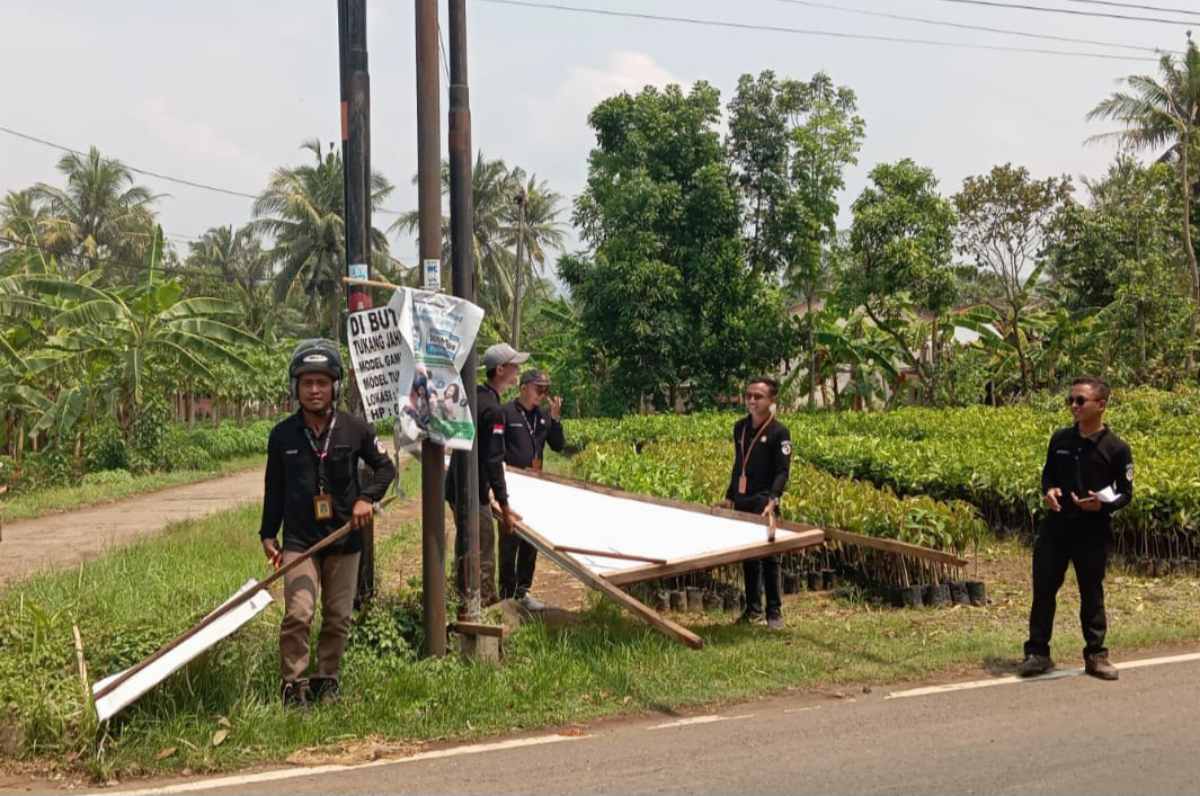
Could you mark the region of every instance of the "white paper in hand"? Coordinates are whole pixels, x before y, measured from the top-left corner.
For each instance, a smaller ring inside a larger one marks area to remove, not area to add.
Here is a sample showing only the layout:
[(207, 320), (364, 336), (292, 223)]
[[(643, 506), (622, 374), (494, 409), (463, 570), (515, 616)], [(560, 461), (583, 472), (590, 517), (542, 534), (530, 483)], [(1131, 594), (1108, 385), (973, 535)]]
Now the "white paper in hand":
[(1095, 497), (1102, 503), (1108, 504), (1116, 502), (1120, 497), (1119, 493), (1116, 492), (1111, 485), (1095, 493)]

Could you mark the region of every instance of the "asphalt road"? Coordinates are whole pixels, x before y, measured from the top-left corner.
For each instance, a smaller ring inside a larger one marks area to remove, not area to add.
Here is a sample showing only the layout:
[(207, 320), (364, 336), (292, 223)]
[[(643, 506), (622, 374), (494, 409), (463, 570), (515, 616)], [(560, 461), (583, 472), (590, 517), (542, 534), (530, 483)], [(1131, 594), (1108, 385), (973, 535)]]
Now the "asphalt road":
[(297, 794), (458, 793), (519, 794), (807, 794), (976, 793), (993, 794), (1084, 793), (1198, 793), (1200, 781), (1200, 660), (1124, 669), (1119, 683), (1107, 683), (1079, 675), (895, 698), (888, 690), (838, 697), (809, 695), (732, 706), (712, 716), (667, 716), (603, 723), (587, 728), (581, 737), (546, 735), (508, 741), (508, 748), (445, 749), (413, 759), (377, 762), (354, 768), (335, 767), (272, 781), (253, 778), (195, 783), (167, 782), (168, 792)]

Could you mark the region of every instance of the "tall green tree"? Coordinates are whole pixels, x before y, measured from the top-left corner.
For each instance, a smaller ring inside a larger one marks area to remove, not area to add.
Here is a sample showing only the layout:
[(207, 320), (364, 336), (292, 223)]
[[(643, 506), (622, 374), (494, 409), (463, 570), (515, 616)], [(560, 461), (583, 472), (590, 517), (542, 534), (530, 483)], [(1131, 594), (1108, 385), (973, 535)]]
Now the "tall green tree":
[(1016, 353), (1020, 369), (1022, 389), (1027, 395), (1034, 386), (1029, 352), (1023, 322), (1048, 262), (1046, 255), (1058, 232), (1057, 218), (1070, 199), (1074, 187), (1068, 177), (1034, 180), (1026, 168), (1005, 164), (995, 166), (987, 175), (969, 176), (953, 199), (958, 215), (958, 249), (982, 271), (989, 272), (1002, 292), (985, 300), (999, 315)]
[[(274, 295), (281, 302), (296, 285), (307, 298), (311, 317), (319, 309), (326, 321), (314, 330), (325, 336), (340, 339), (345, 304), (341, 280), (346, 272), (343, 167), (341, 156), (333, 147), (323, 155), (320, 141), (312, 138), (300, 147), (313, 156), (311, 164), (279, 168), (273, 174), (267, 187), (254, 203), (255, 228), (274, 240), (271, 257), (275, 266)], [(368, 200), (372, 208), (378, 207), (394, 189), (382, 175), (372, 172)], [(389, 247), (386, 234), (372, 227), (369, 242), (373, 261), (386, 260)]]
[(904, 363), (921, 377), (927, 400), (932, 400), (936, 390), (936, 364), (924, 355), (924, 348), (929, 343), (936, 350), (936, 331), (932, 342), (910, 336), (907, 329), (920, 312), (937, 316), (954, 305), (955, 281), (951, 266), (956, 218), (952, 203), (939, 193), (933, 172), (908, 158), (893, 164), (878, 164), (870, 173), (870, 183), (851, 206), (854, 214), (847, 255), (841, 273), (841, 299), (850, 306), (861, 306), (874, 325), (894, 341)]
[(66, 180), (63, 188), (39, 182), (33, 189), (33, 197), (46, 208), (40, 231), (40, 244), (56, 254), (68, 255), (67, 262), (84, 263), (83, 270), (103, 268), (110, 283), (128, 282), (136, 278), (135, 272), (145, 260), (153, 243), (154, 233), (153, 203), (160, 197), (135, 182), (132, 172), (117, 160), (103, 157), (97, 148), (91, 147), (86, 155), (70, 153), (61, 157), (57, 167)]
[(743, 259), (742, 226), (733, 179), (716, 128), (720, 115), (720, 96), (712, 86), (699, 81), (686, 93), (676, 85), (613, 97), (600, 103), (588, 117), (597, 141), (590, 155), (587, 186), (576, 202), (574, 220), (589, 250), (559, 260), (559, 274), (579, 304), (581, 329), (595, 350), (612, 364), (610, 388), (631, 409), (650, 403), (660, 407), (673, 405), (684, 384), (693, 403), (709, 405), (752, 371), (770, 369), (790, 357), (791, 331), (779, 292), (769, 288)]
[[(1125, 129), (1093, 137), (1097, 139), (1115, 138), (1136, 149), (1149, 149), (1175, 162), (1181, 193), (1180, 224), (1182, 243), (1190, 272), (1192, 311), (1190, 335), (1195, 340), (1200, 309), (1200, 268), (1192, 233), (1192, 193), (1197, 182), (1195, 162), (1200, 153), (1200, 51), (1189, 32), (1186, 49), (1180, 57), (1166, 52), (1159, 58), (1159, 78), (1149, 75), (1131, 75), (1124, 79), (1127, 90), (1115, 92), (1092, 109), (1086, 117), (1090, 120), (1111, 120), (1123, 124)], [(1195, 354), (1188, 352), (1188, 375), (1195, 375)]]
[(772, 70), (765, 70), (756, 78), (749, 74), (740, 76), (736, 92), (728, 106), (729, 131), (725, 145), (745, 206), (744, 232), (748, 263), (759, 273), (776, 274), (784, 267), (783, 254), (776, 238), (779, 230), (778, 215), (789, 194), (790, 146), (788, 132), (788, 117), (784, 102), (784, 86)]
[[(783, 213), (779, 237), (782, 241), (789, 289), (804, 298), (808, 316), (814, 312), (817, 300), (826, 287), (829, 273), (829, 247), (837, 233), (836, 220), (840, 209), (836, 198), (844, 188), (844, 169), (855, 164), (865, 132), (865, 123), (857, 113), (857, 100), (853, 91), (845, 86), (836, 86), (828, 74), (820, 71), (808, 83), (791, 81), (784, 86), (783, 104), (789, 119), (789, 140), (791, 151), (789, 174), (791, 191)], [(815, 367), (816, 345), (813, 323), (808, 325), (810, 365)], [(810, 408), (813, 404), (813, 395), (810, 391)]]

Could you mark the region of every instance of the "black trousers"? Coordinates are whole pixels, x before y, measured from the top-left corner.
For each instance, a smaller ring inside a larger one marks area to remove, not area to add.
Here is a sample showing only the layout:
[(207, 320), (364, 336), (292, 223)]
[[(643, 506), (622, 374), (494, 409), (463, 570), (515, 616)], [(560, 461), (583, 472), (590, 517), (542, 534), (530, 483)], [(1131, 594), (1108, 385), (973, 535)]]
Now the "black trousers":
[[(495, 546), (495, 524), (490, 506), (485, 504), (480, 506), (480, 510), (478, 515), (480, 556), (480, 596), (482, 605), (486, 606), (496, 602)], [(455, 563), (456, 585), (460, 601), (465, 604), (467, 542), (466, 533), (456, 531), (455, 540)], [(462, 527), (457, 522), (456, 514), (456, 527)]]
[[(782, 605), (780, 580), (779, 557), (774, 555), (763, 558), (743, 561), (743, 570), (746, 592), (746, 611), (752, 613), (762, 613), (762, 597), (765, 592), (767, 618), (781, 616)], [(735, 500), (734, 507), (739, 511), (760, 514), (765, 508), (769, 499), (768, 495), (758, 495)]]
[(1108, 652), (1104, 644), (1107, 627), (1103, 583), (1112, 537), (1108, 528), (1089, 523), (1051, 520), (1043, 523), (1034, 544), (1033, 555), (1033, 599), (1029, 624), (1029, 638), (1024, 647), (1024, 653), (1049, 656), (1056, 606), (1056, 595), (1064, 580), (1068, 564), (1073, 564), (1081, 598), (1080, 619), (1085, 646), (1084, 656)]
[(499, 546), (499, 593), (500, 599), (514, 598), (519, 599), (525, 596), (532, 586), (537, 558), (537, 549), (517, 534), (501, 532)]
[(774, 555), (760, 559), (743, 561), (743, 569), (746, 591), (746, 611), (752, 613), (762, 613), (761, 597), (765, 591), (766, 600), (766, 614), (768, 618), (781, 616), (781, 599), (779, 557)]

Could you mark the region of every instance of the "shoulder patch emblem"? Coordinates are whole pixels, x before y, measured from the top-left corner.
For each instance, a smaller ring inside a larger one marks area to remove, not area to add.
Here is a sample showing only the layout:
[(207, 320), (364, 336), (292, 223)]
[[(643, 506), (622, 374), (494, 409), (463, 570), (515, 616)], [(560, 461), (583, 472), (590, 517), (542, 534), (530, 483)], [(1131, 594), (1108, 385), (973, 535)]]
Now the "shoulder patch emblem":
[(376, 438), (375, 443), (376, 450), (382, 455), (386, 455), (386, 450), (383, 443), (380, 439)]
[(786, 456), (790, 456), (792, 452), (792, 448), (790, 440), (783, 440), (781, 444), (781, 452)]
[(1132, 483), (1134, 479), (1134, 465), (1131, 463), (1127, 465), (1125, 472), (1126, 477), (1129, 482)]

